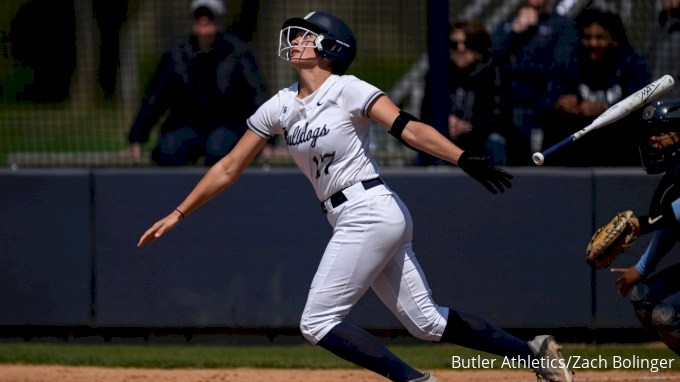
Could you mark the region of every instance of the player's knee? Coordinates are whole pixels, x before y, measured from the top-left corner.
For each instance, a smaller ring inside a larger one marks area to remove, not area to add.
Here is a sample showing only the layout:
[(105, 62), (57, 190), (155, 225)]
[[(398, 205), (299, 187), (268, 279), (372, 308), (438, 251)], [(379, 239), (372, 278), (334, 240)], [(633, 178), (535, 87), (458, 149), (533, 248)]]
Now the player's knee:
[(430, 337), (430, 333), (426, 330), (422, 328), (415, 326), (413, 327), (407, 328), (408, 332), (413, 336), (418, 339), (423, 340), (434, 341), (437, 339), (432, 338), (428, 338)]
[(658, 329), (673, 330), (677, 330), (679, 323), (677, 317), (677, 313), (674, 307), (668, 304), (664, 303), (660, 303), (653, 309), (652, 314), (652, 324)]
[(439, 341), (446, 325), (446, 320), (437, 311), (437, 314), (432, 315), (417, 322), (412, 321), (404, 323), (406, 328), (415, 338), (427, 341)]
[(648, 330), (655, 330), (654, 326), (652, 323), (652, 312), (657, 303), (650, 297), (649, 288), (646, 284), (638, 283), (631, 289), (630, 296), (636, 317), (643, 327)]
[(325, 336), (331, 328), (339, 322), (331, 317), (313, 319), (310, 315), (303, 314), (300, 323), (300, 330), (304, 338), (312, 344), (315, 345)]
[(657, 329), (662, 340), (669, 348), (677, 353), (680, 348), (680, 321), (677, 310), (671, 305), (664, 303), (659, 303), (654, 309), (652, 313), (652, 323)]

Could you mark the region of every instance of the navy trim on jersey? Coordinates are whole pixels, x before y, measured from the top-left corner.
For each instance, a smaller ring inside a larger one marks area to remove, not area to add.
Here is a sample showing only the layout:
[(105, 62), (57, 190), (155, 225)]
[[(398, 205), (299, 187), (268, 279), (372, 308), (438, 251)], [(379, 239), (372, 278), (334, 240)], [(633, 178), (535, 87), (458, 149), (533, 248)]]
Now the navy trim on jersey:
[(252, 125), (249, 119), (245, 122), (247, 122), (248, 127), (252, 130), (258, 135), (264, 138), (264, 137), (271, 138), (275, 136), (271, 135), (270, 135), (264, 132)]
[(367, 117), (366, 110), (367, 108), (374, 99), (378, 96), (385, 93), (379, 90), (375, 92), (366, 100), (366, 101), (362, 107), (362, 115), (365, 117)]

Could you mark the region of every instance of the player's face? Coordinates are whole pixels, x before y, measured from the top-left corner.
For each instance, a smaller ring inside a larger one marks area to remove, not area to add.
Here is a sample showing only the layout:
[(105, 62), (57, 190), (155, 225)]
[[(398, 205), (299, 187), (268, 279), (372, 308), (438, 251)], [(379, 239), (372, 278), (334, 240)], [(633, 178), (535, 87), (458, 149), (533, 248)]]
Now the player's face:
[(450, 43), (450, 58), (458, 68), (463, 69), (468, 67), (476, 61), (476, 53), (466, 46), (466, 35), (461, 29), (454, 29), (449, 37)]
[(595, 62), (601, 61), (605, 54), (605, 51), (610, 47), (616, 47), (618, 44), (612, 37), (609, 31), (601, 26), (601, 24), (593, 23), (583, 29), (581, 37), (581, 41), (590, 59)]
[(648, 142), (649, 147), (660, 151), (665, 148), (674, 145), (680, 141), (680, 135), (675, 132), (669, 132), (665, 133), (655, 132), (650, 138)]
[(316, 58), (315, 46), (314, 42), (318, 36), (303, 30), (299, 30), (291, 41), (291, 45), (293, 46), (290, 50), (289, 56), (291, 62), (305, 60), (315, 60)]

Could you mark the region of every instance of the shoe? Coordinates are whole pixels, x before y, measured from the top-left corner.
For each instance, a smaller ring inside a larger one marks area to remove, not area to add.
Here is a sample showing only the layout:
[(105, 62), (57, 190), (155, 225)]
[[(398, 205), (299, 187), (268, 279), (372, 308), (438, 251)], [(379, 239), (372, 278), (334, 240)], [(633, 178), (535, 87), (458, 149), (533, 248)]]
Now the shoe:
[(438, 381), (435, 377), (431, 375), (429, 371), (425, 371), (423, 377), (422, 377), (408, 381), (411, 382), (438, 382)]
[(542, 362), (534, 371), (537, 375), (538, 379), (553, 382), (573, 382), (573, 377), (572, 373), (566, 366), (566, 362), (562, 356), (561, 351), (562, 347), (556, 342), (552, 336), (546, 335), (542, 335), (534, 338), (534, 340), (527, 342), (534, 355), (534, 358)]

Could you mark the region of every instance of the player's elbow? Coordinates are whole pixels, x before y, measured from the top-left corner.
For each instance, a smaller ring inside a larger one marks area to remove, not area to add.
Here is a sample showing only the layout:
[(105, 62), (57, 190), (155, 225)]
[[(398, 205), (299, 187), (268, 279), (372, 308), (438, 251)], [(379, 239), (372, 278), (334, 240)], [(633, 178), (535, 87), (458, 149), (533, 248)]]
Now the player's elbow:
[(406, 127), (403, 131), (401, 135), (402, 140), (411, 146), (417, 149), (422, 149), (423, 144), (422, 139), (422, 131), (421, 127), (422, 123), (414, 122), (413, 121), (408, 123)]
[(222, 159), (215, 164), (214, 169), (219, 175), (221, 181), (226, 187), (236, 182), (243, 172), (246, 167), (241, 165), (230, 155), (228, 155)]

